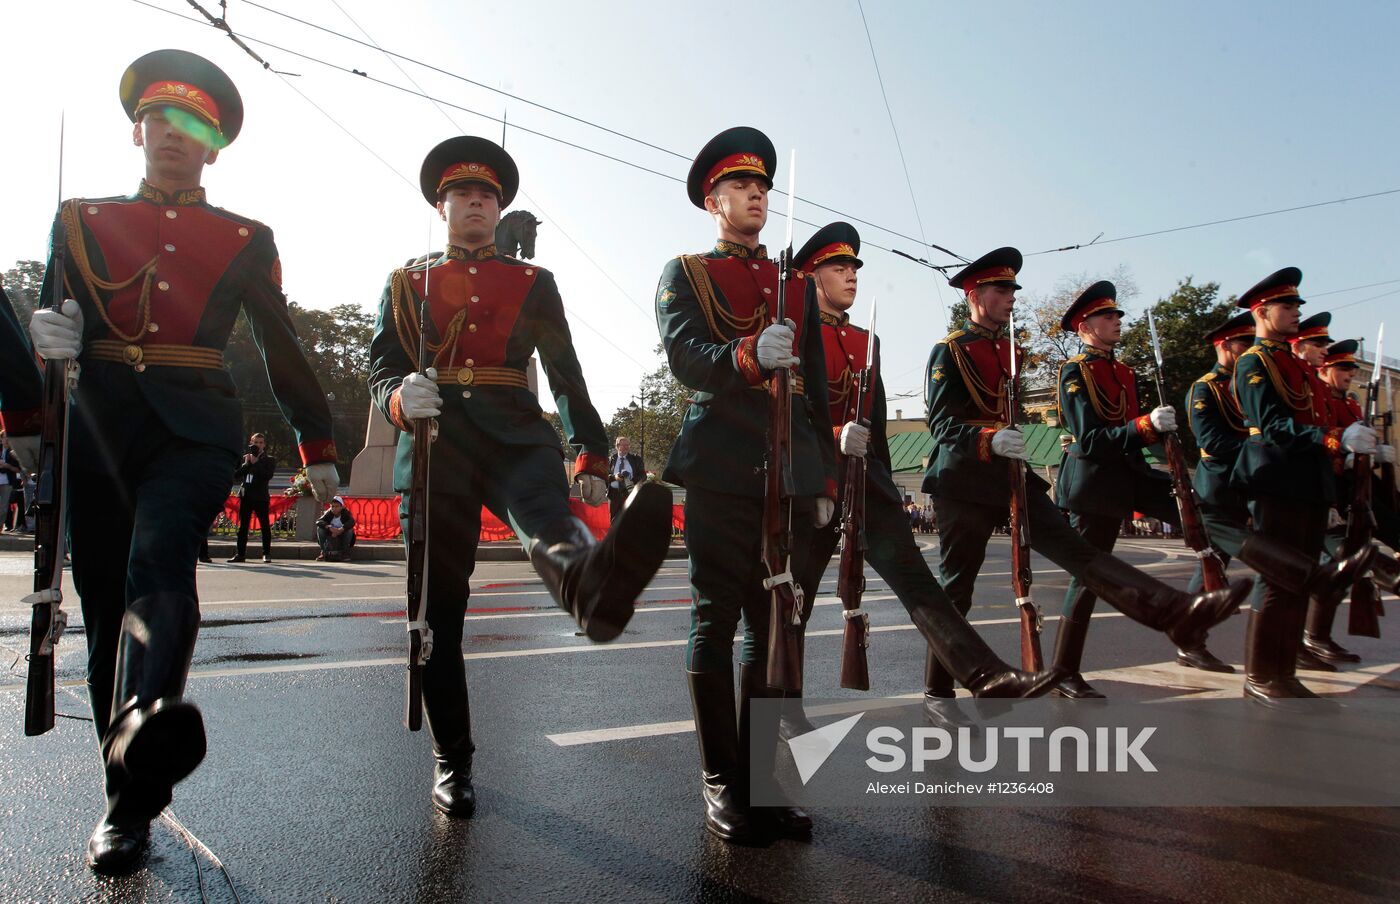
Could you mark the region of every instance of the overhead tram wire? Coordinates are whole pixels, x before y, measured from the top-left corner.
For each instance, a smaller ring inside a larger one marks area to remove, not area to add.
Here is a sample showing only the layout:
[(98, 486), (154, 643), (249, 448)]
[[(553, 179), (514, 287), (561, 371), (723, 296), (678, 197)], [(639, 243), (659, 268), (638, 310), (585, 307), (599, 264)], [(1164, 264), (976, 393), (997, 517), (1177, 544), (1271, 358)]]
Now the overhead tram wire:
[(1199, 223), (1104, 239), (1098, 237), (1087, 243), (1070, 245), (1033, 252), (1029, 252), (1026, 256), (1033, 256), (1074, 250), (1142, 238), (1151, 237), (1271, 216), (1385, 196), (1400, 194), (1400, 188), (1396, 188), (1279, 209), (1220, 219)]
[[(565, 230), (558, 219), (550, 216), (528, 192), (521, 188), (518, 193), (546, 219), (550, 220), (559, 233), (607, 279), (627, 301), (641, 313), (649, 324), (654, 322), (654, 312), (644, 308), (590, 253)], [(397, 59), (380, 45), (341, 5), (338, 0), (330, 0), (333, 4), (364, 36), (367, 41), (386, 56), (399, 72), (416, 88), (427, 96), (425, 89), (400, 65)], [(459, 133), (465, 131), (437, 100), (429, 97), (429, 101)], [(506, 134), (506, 116), (503, 110), (502, 119), (502, 146), (504, 146)]]
[[(890, 105), (880, 69), (878, 58), (863, 7), (863, 0), (857, 0), (857, 5), (867, 40), (879, 87), (899, 155), (917, 224), (919, 229), (921, 246), (930, 248), (926, 235), (909, 171), (900, 136)], [(935, 276), (933, 280), (942, 318), (946, 324), (948, 319), (947, 307), (944, 302), (939, 278)]]
[[(503, 118), (461, 106), (369, 75), (365, 72), (339, 65), (245, 33), (235, 36), (216, 19), (206, 13), (206, 21), (174, 11), (145, 0), (129, 0), (134, 3), (198, 25), (223, 31), (243, 46), (243, 42), (252, 42), (343, 73), (357, 76), (401, 92), (434, 100), (444, 105), (504, 125)], [(1078, 250), (1087, 247), (1161, 235), (1377, 197), (1400, 194), (1400, 188), (1396, 188), (1270, 211), (1106, 239), (1031, 252), (1027, 256)], [(685, 182), (681, 178), (575, 142), (516, 124), (515, 129), (675, 182)], [(947, 254), (966, 263), (966, 259), (942, 247), (799, 196), (796, 200), (846, 219)], [(869, 241), (862, 241), (865, 245), (905, 258), (928, 268), (945, 272), (961, 265), (937, 265), (908, 253)], [(320, 29), (354, 43), (364, 43), (350, 36), (308, 23), (312, 27)], [(668, 155), (684, 156), (621, 133), (617, 133), (638, 143), (655, 147)], [(403, 59), (436, 71), (446, 72), (410, 57), (395, 54)], [(582, 118), (569, 117), (609, 133), (615, 131)], [(249, 53), (264, 69), (271, 67), (249, 49)], [(819, 224), (794, 216), (796, 221), (818, 229)], [(446, 71), (449, 76), (474, 84), (468, 80)], [(535, 102), (520, 98), (522, 102), (546, 108)], [(261, 6), (259, 8), (281, 15), (285, 15)], [(775, 188), (773, 194), (786, 194)], [(192, 0), (185, 0), (198, 8)]]
[[(691, 159), (685, 155), (592, 121), (481, 83), (409, 56), (386, 49), (337, 31), (254, 2), (245, 0), (249, 5), (361, 46), (375, 49), (387, 55), (512, 99), (686, 161)], [(393, 89), (420, 96), (502, 125), (506, 125), (506, 119), (471, 109), (381, 80), (353, 67), (349, 68), (240, 32), (237, 39), (255, 43), (344, 73), (358, 76)], [(684, 183), (683, 179), (619, 157), (550, 134), (516, 125), (517, 129), (669, 180)], [(840, 217), (878, 230), (886, 234), (957, 257), (961, 257), (944, 248), (798, 195), (797, 200)], [(222, 32), (221, 21), (208, 15), (210, 22), (202, 22), (144, 0), (130, 1), (201, 25), (211, 25)], [(909, 254), (870, 242), (864, 242), (875, 248), (904, 257), (933, 269), (948, 269)], [(820, 224), (796, 218), (804, 224), (818, 229)], [(775, 188), (771, 193), (786, 196), (786, 192)]]
[[(208, 25), (227, 34), (242, 48), (265, 68), (274, 73), (300, 96), (393, 173), (417, 192), (418, 186), (357, 137), (353, 132), (333, 117), (330, 113), (310, 99), (304, 92), (292, 85), (284, 73), (275, 70), (243, 44), (224, 20), (213, 17), (194, 0), (185, 1), (201, 12), (210, 22), (204, 23), (190, 16), (186, 16), (139, 0), (131, 1), (201, 25)], [(649, 372), (655, 365), (647, 365), (637, 359), (581, 316), (574, 315), (573, 320), (584, 326), (642, 369), (644, 373)], [(240, 36), (245, 39), (267, 44), (246, 36)]]

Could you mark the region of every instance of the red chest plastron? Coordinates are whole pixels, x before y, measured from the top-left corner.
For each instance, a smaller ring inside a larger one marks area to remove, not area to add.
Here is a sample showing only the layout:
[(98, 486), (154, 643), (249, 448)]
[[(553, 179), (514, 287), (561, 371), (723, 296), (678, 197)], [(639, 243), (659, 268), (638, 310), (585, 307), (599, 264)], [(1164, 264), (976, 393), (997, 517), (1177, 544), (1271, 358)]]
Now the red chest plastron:
[[(700, 258), (703, 264), (728, 306), (730, 314), (738, 321), (752, 321), (748, 326), (739, 328), (734, 338), (741, 338), (761, 331), (771, 320), (771, 315), (758, 318), (754, 316), (761, 309), (770, 313), (778, 295), (778, 268), (773, 261), (766, 259), (728, 257), (724, 258)], [(796, 324), (794, 352), (800, 348), (805, 309), (806, 275), (794, 269), (786, 287), (785, 316)]]
[[(856, 377), (865, 367), (870, 333), (846, 323), (839, 325), (823, 322), (822, 334), (828, 381), (828, 392), (832, 425), (838, 426), (856, 419)], [(871, 400), (867, 398), (863, 415), (868, 416), (871, 409)]]
[[(80, 202), (78, 210), (83, 223), (93, 236), (108, 282), (124, 282), (154, 260), (149, 291), (150, 318), (143, 344), (191, 345), (212, 293), (237, 256), (249, 245), (258, 227), (232, 220), (205, 206), (163, 206), (144, 201)], [(104, 295), (108, 316), (119, 329), (129, 334), (141, 328), (140, 297), (145, 279), (138, 277), (121, 289)]]
[[(507, 343), (515, 329), (522, 309), (537, 276), (537, 267), (522, 267), (493, 260), (451, 260), (432, 266), (428, 276), (429, 308), (440, 341), (451, 339), (451, 345), (435, 354), (436, 363), (443, 366), (499, 366), (506, 362)], [(412, 272), (409, 281), (417, 298), (421, 300), (423, 288), (423, 272)]]
[(1088, 370), (1087, 377), (1093, 380), (1098, 396), (1103, 401), (1105, 410), (1098, 412), (1112, 425), (1125, 424), (1139, 416), (1136, 392), (1136, 382), (1132, 371), (1120, 362), (1104, 357), (1090, 356), (1081, 363), (1081, 367)]

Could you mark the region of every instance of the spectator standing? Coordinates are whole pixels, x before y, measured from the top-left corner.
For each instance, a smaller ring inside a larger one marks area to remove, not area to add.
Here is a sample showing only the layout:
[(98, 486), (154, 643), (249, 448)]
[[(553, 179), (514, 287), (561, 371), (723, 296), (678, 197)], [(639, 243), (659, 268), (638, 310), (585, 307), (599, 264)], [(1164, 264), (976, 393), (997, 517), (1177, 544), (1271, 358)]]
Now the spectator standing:
[(227, 560), (231, 563), (244, 562), (251, 516), (256, 513), (260, 524), (264, 563), (271, 563), (271, 526), (269, 518), (269, 484), (274, 472), (276, 461), (266, 450), (266, 436), (261, 433), (254, 433), (250, 439), (250, 443), (234, 476), (239, 485), (238, 491), (240, 499), (236, 555)]
[(20, 485), (22, 478), (22, 471), (18, 460), (9, 444), (8, 439), (2, 439), (0, 443), (4, 455), (0, 456), (0, 527), (11, 530), (16, 522), (10, 519), (10, 505), (15, 488)]
[(348, 560), (355, 541), (354, 525), (356, 520), (344, 503), (343, 497), (336, 495), (316, 523), (317, 540), (321, 550), (316, 561), (337, 561)]
[(615, 452), (609, 457), (608, 468), (609, 473), (608, 494), (611, 520), (616, 520), (628, 496), (635, 485), (645, 479), (645, 466), (642, 457), (630, 453), (630, 439), (620, 435), (615, 442)]

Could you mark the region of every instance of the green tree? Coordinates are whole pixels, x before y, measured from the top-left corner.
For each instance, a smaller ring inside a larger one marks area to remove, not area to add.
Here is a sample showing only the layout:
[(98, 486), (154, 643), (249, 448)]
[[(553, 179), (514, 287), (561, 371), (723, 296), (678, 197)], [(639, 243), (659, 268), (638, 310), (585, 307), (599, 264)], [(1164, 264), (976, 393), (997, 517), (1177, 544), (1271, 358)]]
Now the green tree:
[[(332, 434), (340, 458), (337, 463), (343, 480), (348, 480), (351, 460), (363, 447), (370, 401), (368, 389), (369, 344), (375, 318), (355, 304), (342, 304), (327, 310), (308, 309), (289, 301), (288, 311), (307, 357), (326, 397), (332, 414)], [(284, 419), (272, 393), (260, 352), (254, 341), (245, 315), (239, 316), (225, 350), (225, 363), (233, 377), (243, 403), (245, 433), (265, 432), (282, 465), (298, 465), (294, 433)]]
[[(1166, 404), (1176, 407), (1183, 438), (1191, 445), (1186, 413), (1182, 408), (1189, 386), (1215, 364), (1214, 348), (1202, 337), (1234, 313), (1235, 296), (1220, 300), (1218, 283), (1193, 284), (1193, 277), (1189, 276), (1179, 282), (1171, 294), (1157, 301), (1152, 308), (1163, 356), (1163, 388)], [(1139, 375), (1139, 398), (1141, 407), (1148, 410), (1158, 404), (1157, 390), (1153, 379), (1154, 363), (1146, 312), (1124, 329), (1119, 351), (1119, 358)]]
[[(615, 411), (606, 428), (612, 442), (621, 434), (631, 439), (633, 452), (642, 456), (646, 469), (659, 473), (663, 468), (678, 434), (692, 393), (677, 381), (667, 365), (663, 364), (643, 377), (631, 402)], [(659, 344), (654, 351), (659, 355), (665, 354)]]
[(21, 326), (26, 328), (33, 311), (39, 304), (46, 264), (40, 261), (17, 261), (14, 267), (4, 272), (3, 277), (4, 289), (12, 304)]

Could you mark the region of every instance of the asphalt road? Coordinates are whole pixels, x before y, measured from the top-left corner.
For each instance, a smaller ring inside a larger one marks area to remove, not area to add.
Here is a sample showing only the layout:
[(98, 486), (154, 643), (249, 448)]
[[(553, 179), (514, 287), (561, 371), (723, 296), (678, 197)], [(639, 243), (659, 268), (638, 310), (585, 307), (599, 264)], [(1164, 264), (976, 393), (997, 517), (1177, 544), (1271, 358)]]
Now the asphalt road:
[[(477, 816), (453, 821), (431, 810), (429, 739), (401, 727), (404, 637), (401, 563), (204, 565), (199, 573), (204, 619), (188, 690), (209, 727), (209, 755), (155, 828), (146, 870), (122, 879), (95, 878), (82, 863), (83, 843), (102, 811), (100, 767), (82, 688), (84, 646), (78, 612), (61, 646), (58, 726), (40, 739), (21, 732), (28, 611), (12, 601), (0, 605), (0, 826), (0, 901), (234, 901), (255, 902), (504, 901), (1036, 901), (1040, 902), (1389, 901), (1400, 899), (1400, 814), (1388, 809), (986, 809), (818, 809), (814, 840), (735, 849), (709, 838), (702, 827), (696, 746), (681, 661), (689, 614), (684, 562), (668, 561), (627, 632), (612, 645), (592, 646), (554, 606), (525, 562), (479, 566), (465, 644), (476, 740)], [(1175, 667), (1165, 640), (1104, 609), (1090, 636), (1086, 675), (1114, 699), (1238, 695), (1241, 676), (1209, 676)], [(866, 599), (875, 629), (870, 654), (873, 692), (890, 696), (920, 691), (924, 646), (902, 609), (872, 572)], [(970, 616), (996, 649), (1013, 660), (1017, 641), (1004, 541), (996, 540)], [(1400, 694), (1400, 638), (1346, 641), (1366, 657), (1362, 667), (1308, 682), (1326, 693)], [(840, 605), (825, 593), (815, 610), (807, 646), (808, 696), (856, 696), (838, 688)], [(1190, 563), (1176, 545), (1129, 539), (1120, 548), (1126, 557), (1168, 580), (1184, 583)], [(28, 558), (0, 555), (0, 600), (15, 601), (29, 589)], [(1036, 594), (1048, 615), (1058, 612), (1065, 575), (1037, 558)], [(1235, 618), (1213, 636), (1216, 653), (1240, 664), (1244, 618)]]

